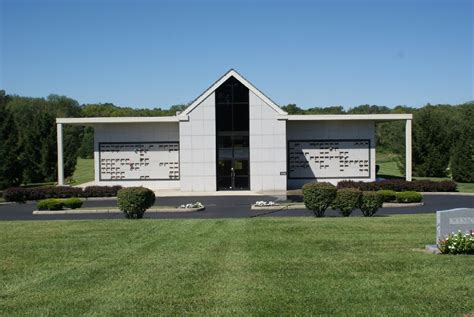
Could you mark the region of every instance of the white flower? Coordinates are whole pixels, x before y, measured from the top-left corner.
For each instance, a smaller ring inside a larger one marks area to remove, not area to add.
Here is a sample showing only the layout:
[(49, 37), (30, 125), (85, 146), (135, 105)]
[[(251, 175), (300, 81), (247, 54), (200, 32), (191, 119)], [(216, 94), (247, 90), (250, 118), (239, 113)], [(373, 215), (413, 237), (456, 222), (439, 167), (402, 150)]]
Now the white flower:
[(254, 205), (260, 207), (270, 206), (274, 206), (278, 205), (278, 204), (272, 201), (256, 201)]

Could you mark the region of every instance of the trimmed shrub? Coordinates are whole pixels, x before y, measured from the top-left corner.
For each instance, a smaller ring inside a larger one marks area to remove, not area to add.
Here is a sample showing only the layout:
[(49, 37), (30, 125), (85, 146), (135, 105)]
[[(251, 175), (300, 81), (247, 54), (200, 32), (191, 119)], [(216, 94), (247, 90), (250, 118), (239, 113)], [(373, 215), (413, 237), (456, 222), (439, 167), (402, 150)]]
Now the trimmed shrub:
[(118, 191), (123, 188), (120, 186), (88, 186), (84, 188), (82, 195), (84, 197), (113, 197), (117, 196)]
[(119, 186), (91, 186), (87, 187), (83, 190), (82, 188), (65, 186), (46, 186), (44, 187), (37, 187), (25, 188), (21, 187), (9, 188), (4, 191), (4, 197), (6, 201), (20, 202), (24, 202), (28, 200), (40, 200), (50, 198), (59, 198), (82, 197), (111, 197), (116, 196), (118, 191), (123, 187)]
[(401, 203), (410, 203), (421, 202), (423, 198), (422, 194), (412, 191), (407, 191), (403, 192), (400, 192), (396, 193), (396, 202)]
[(392, 190), (378, 190), (377, 193), (381, 195), (383, 198), (383, 202), (392, 202), (396, 200), (396, 194), (398, 193)]
[(131, 187), (125, 188), (119, 190), (117, 194), (117, 202), (119, 209), (123, 211), (128, 219), (139, 219), (143, 217), (144, 212), (154, 204), (155, 200), (155, 196), (153, 191), (147, 188), (141, 187)]
[(337, 190), (335, 186), (329, 183), (325, 182), (319, 183), (309, 183), (304, 185), (302, 189), (303, 193), (303, 197), (304, 203), (307, 209), (312, 210), (316, 217), (323, 217), (326, 209), (330, 206), (334, 199), (336, 198)]
[(26, 193), (25, 188), (17, 187), (11, 187), (13, 188), (8, 188), (3, 191), (3, 196), (6, 201), (13, 202), (24, 203), (27, 199), (28, 201), (27, 191)]
[[(45, 195), (49, 198), (63, 198), (76, 197), (80, 197), (82, 193), (82, 188), (66, 186), (51, 186), (49, 187), (43, 187), (45, 191)], [(38, 189), (41, 189), (41, 187), (38, 187)], [(32, 188), (33, 191), (36, 188)]]
[(404, 191), (431, 192), (453, 192), (457, 191), (457, 184), (452, 181), (440, 181), (440, 182), (428, 180), (418, 180), (409, 182), (401, 179), (390, 179), (392, 180), (387, 180), (372, 182), (365, 182), (343, 181), (338, 182), (337, 187), (338, 189), (347, 188), (357, 188), (363, 191), (391, 190), (399, 192)]
[(59, 198), (78, 197), (82, 194), (82, 189), (80, 188), (64, 186), (46, 186), (44, 187), (40, 187), (24, 188), (24, 189), (29, 200), (39, 200), (49, 198)]
[(83, 202), (78, 198), (74, 197), (72, 198), (64, 199), (62, 200), (64, 207), (68, 208), (73, 209), (81, 208), (83, 204)]
[(37, 206), (38, 210), (61, 210), (63, 207), (63, 201), (59, 199), (54, 198), (51, 198), (47, 199), (40, 200), (37, 202)]
[(442, 254), (474, 254), (474, 235), (468, 233), (464, 234), (461, 232), (456, 233), (458, 234), (453, 234), (449, 235), (446, 239), (438, 242), (438, 248)]
[(378, 209), (382, 207), (383, 203), (383, 196), (379, 194), (376, 192), (371, 191), (367, 191), (362, 193), (361, 201), (359, 206), (364, 216), (368, 217), (372, 216), (376, 213)]
[(333, 209), (338, 209), (342, 215), (346, 217), (350, 215), (354, 209), (358, 208), (360, 204), (360, 200), (362, 193), (359, 189), (350, 188), (343, 189), (337, 190), (336, 198), (331, 205)]

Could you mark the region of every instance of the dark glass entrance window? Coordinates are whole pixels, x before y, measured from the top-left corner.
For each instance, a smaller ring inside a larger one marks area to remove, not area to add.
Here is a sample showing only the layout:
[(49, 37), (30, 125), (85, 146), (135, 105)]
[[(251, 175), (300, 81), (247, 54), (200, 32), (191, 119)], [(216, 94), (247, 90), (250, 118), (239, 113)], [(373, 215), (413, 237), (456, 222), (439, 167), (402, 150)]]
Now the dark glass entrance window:
[(216, 142), (217, 146), (217, 190), (228, 190), (249, 189), (249, 90), (235, 78), (231, 77), (218, 88), (215, 93), (216, 99), (216, 134), (217, 138)]

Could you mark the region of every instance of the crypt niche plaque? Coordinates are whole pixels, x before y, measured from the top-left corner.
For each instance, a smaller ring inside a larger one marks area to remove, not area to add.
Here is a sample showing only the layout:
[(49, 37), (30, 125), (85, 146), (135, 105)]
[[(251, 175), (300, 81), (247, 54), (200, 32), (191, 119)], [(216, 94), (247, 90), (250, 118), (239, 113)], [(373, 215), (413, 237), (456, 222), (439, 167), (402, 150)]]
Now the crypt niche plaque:
[(332, 178), (370, 178), (370, 140), (305, 140), (301, 141), (289, 141), (288, 144), (288, 178), (297, 179)]
[(137, 142), (135, 143), (99, 143), (99, 148), (100, 180), (107, 181), (134, 180), (179, 180), (179, 142)]

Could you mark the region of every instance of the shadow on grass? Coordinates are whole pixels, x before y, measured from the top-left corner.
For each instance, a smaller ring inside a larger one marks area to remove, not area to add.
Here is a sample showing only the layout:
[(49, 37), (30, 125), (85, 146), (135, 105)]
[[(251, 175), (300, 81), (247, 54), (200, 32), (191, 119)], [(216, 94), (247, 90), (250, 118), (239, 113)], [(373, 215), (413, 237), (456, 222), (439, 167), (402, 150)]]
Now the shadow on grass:
[(390, 179), (399, 179), (403, 180), (406, 178), (403, 176), (398, 176), (382, 174), (378, 174), (377, 177), (377, 178)]

